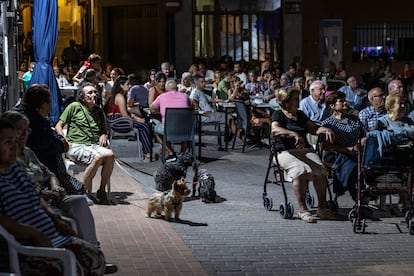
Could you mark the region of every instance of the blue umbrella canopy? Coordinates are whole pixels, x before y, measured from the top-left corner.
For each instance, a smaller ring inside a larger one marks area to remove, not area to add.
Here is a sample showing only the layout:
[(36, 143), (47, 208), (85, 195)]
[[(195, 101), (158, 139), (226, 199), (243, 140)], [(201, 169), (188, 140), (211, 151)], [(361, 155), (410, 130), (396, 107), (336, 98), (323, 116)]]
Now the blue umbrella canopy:
[(31, 84), (47, 84), (50, 90), (52, 98), (52, 105), (50, 114), (50, 118), (53, 123), (57, 122), (62, 111), (62, 99), (51, 63), (54, 57), (58, 33), (58, 9), (57, 0), (34, 0), (33, 11), (33, 38), (34, 54), (36, 63), (31, 80)]

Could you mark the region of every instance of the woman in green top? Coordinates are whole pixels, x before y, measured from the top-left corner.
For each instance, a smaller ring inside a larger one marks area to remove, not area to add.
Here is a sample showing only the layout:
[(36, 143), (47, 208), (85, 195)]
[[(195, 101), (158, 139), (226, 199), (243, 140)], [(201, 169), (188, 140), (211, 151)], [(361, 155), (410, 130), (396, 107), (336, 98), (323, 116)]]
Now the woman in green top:
[(217, 93), (217, 96), (219, 99), (226, 100), (232, 95), (231, 82), (232, 75), (231, 71), (227, 71), (224, 75), (223, 79), (219, 82), (216, 93)]

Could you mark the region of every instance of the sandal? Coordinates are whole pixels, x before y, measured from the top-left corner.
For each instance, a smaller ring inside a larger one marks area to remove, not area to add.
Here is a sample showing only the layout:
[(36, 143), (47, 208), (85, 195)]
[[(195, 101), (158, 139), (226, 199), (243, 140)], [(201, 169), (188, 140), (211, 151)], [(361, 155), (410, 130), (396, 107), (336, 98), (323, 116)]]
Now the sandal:
[(329, 210), (331, 209), (325, 208), (321, 208), (323, 209), (318, 209), (316, 214), (320, 218), (318, 219), (325, 220), (335, 220), (336, 218), (335, 214), (334, 214)]
[(306, 222), (310, 223), (314, 223), (316, 222), (316, 218), (312, 216), (310, 212), (309, 211), (306, 211), (302, 212), (298, 212), (298, 215), (300, 219)]

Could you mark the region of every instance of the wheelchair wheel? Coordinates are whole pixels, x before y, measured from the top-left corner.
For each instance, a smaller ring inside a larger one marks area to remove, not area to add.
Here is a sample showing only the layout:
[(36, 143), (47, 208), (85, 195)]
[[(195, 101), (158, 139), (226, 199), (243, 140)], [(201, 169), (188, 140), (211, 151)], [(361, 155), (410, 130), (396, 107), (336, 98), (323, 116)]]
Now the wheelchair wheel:
[(288, 209), (288, 217), (289, 219), (293, 217), (294, 213), (294, 207), (292, 203), (290, 202), (288, 202), (288, 207), (287, 205)]
[(263, 202), (264, 208), (268, 211), (270, 211), (272, 209), (273, 205), (272, 198), (268, 196), (264, 196), (263, 198)]
[(313, 195), (308, 191), (306, 192), (305, 201), (306, 206), (308, 209), (312, 209), (313, 208), (315, 203), (315, 199)]
[(287, 218), (286, 216), (287, 212), (286, 207), (284, 203), (282, 203), (281, 205), (280, 203), (279, 209), (279, 213), (282, 218)]
[(289, 219), (293, 217), (294, 212), (294, 208), (292, 203), (288, 202), (287, 207), (284, 203), (280, 204), (279, 209), (279, 213), (281, 217), (285, 219)]
[(353, 223), (353, 222), (355, 218), (355, 221), (358, 216), (357, 211), (354, 207), (348, 214), (348, 220)]

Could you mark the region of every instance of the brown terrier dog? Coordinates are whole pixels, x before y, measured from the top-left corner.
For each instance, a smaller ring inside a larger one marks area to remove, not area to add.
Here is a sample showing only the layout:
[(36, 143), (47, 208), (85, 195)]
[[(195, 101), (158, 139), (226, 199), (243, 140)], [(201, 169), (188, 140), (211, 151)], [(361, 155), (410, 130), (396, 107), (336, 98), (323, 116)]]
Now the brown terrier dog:
[(184, 197), (190, 195), (190, 191), (187, 187), (183, 176), (182, 178), (173, 182), (171, 191), (161, 192), (157, 192), (151, 195), (149, 199), (147, 211), (147, 216), (150, 218), (154, 211), (160, 216), (163, 210), (165, 214), (165, 220), (170, 221), (173, 211), (174, 213), (175, 220), (179, 221), (179, 216), (182, 208)]

